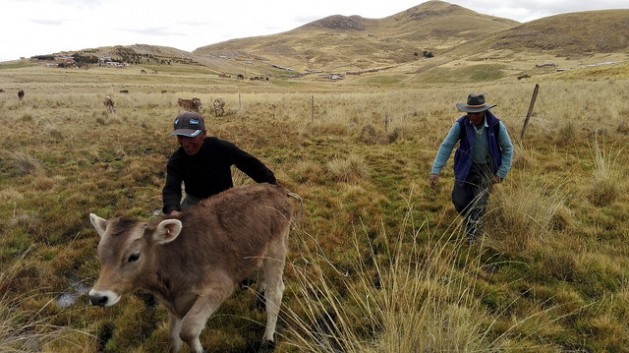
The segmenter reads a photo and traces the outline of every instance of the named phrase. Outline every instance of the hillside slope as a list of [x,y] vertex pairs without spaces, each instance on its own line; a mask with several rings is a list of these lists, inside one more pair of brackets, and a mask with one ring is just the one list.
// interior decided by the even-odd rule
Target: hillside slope
[[520,51],[539,53],[549,53],[565,57],[589,55],[599,53],[629,53],[629,10],[604,10],[563,14],[540,19],[488,35],[474,43],[468,43],[452,49],[451,54],[464,55],[485,49]]
[[192,53],[204,57],[221,57],[235,60],[256,62],[288,68],[300,72],[317,72],[321,71],[336,72],[357,71],[378,67],[392,66],[420,59],[424,51],[437,52],[459,45],[479,36],[504,30],[516,26],[517,22],[480,14],[459,6],[440,1],[430,1],[395,15],[381,19],[366,19],[359,16],[331,16],[305,25],[294,30],[274,35],[233,40],[196,49]]

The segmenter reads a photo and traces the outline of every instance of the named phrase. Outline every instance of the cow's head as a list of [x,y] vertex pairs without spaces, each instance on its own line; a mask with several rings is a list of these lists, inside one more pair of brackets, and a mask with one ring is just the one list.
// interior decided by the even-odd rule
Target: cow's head
[[116,218],[108,220],[91,213],[90,220],[100,237],[97,252],[101,265],[100,275],[96,283],[89,293],[90,300],[93,305],[106,306],[111,306],[117,303],[123,294],[134,289],[146,274],[149,269],[155,245],[159,245],[171,242],[178,237],[182,228],[182,222],[176,219],[165,219],[155,225],[140,221],[123,218]]

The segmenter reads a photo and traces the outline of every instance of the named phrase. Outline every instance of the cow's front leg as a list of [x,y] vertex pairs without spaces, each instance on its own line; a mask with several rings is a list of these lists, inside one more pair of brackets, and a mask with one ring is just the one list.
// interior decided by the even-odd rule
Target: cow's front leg
[[181,323],[180,334],[181,339],[188,344],[192,352],[197,353],[203,353],[203,349],[199,337],[209,317],[217,310],[224,300],[230,296],[234,289],[233,284],[229,284],[218,288],[213,288],[206,291],[204,295],[200,295],[196,300],[190,309],[183,318]]
[[178,353],[184,343],[180,337],[180,333],[182,321],[175,315],[169,312],[169,353]]

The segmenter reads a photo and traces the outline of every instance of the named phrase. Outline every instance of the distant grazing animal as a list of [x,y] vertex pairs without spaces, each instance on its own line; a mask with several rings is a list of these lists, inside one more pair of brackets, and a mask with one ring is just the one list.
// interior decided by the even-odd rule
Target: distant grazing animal
[[284,290],[283,273],[288,247],[288,238],[293,212],[293,206],[290,197],[301,200],[298,196],[281,187],[264,183],[230,189],[202,201],[197,205],[182,211],[177,217],[167,216],[147,221],[118,218],[108,220],[91,213],[90,220],[100,237],[97,253],[101,266],[99,277],[89,294],[92,305],[107,307],[117,304],[123,294],[139,289],[151,292],[164,304],[169,314],[169,353],[177,353],[186,342],[193,353],[203,352],[199,336],[209,318],[234,291],[239,283],[258,270],[262,270],[264,297],[267,317],[261,350],[274,347],[274,335]]
[[161,90],[161,94],[166,94],[167,92],[167,90]]
[[21,89],[20,89],[17,94],[20,101],[21,100],[22,100],[25,94],[25,92]]
[[214,110],[215,114],[216,117],[220,117],[224,115],[224,107],[225,103],[223,99],[221,98],[216,98],[213,103]]
[[202,106],[202,104],[199,98],[186,99],[178,98],[178,99],[177,103],[180,108],[180,110],[182,109],[186,111],[192,111],[199,112],[199,111]]
[[112,114],[116,112],[116,109],[113,100],[108,96],[104,99],[103,103],[106,108],[108,112],[108,113]]
[[0,89],[0,93],[4,93],[5,92],[4,89]]
[[127,94],[130,92],[126,89],[122,89],[124,90],[120,90],[119,93],[123,94]]

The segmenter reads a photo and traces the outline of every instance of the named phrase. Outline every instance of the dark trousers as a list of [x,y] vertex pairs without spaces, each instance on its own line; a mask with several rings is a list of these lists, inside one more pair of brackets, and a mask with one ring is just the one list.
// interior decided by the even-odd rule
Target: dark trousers
[[475,237],[480,228],[482,219],[485,213],[486,208],[491,190],[493,176],[492,169],[490,164],[473,164],[465,182],[456,181],[452,193],[452,201],[457,212],[465,218],[467,235],[470,238]]

